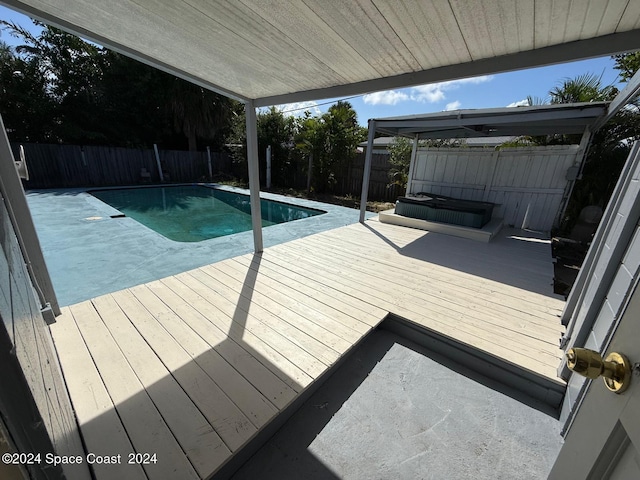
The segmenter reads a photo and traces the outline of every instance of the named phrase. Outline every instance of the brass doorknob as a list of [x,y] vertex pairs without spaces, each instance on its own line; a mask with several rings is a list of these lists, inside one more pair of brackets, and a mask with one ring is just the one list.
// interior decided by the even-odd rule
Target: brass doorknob
[[597,352],[592,350],[581,348],[571,348],[566,354],[568,368],[576,373],[591,379],[595,379],[602,375],[605,384],[608,389],[618,394],[623,392],[628,388],[631,378],[631,364],[626,356],[615,352],[611,353],[603,360],[601,355]]

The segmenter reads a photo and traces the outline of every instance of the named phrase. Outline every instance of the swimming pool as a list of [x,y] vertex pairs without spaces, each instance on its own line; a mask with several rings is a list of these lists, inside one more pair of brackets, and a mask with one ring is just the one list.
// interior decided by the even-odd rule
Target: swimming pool
[[[199,185],[151,187],[95,190],[87,192],[126,215],[169,239],[180,242],[196,242],[252,230],[250,196]],[[301,219],[323,214],[324,211],[307,208],[269,200],[261,199],[261,214],[263,227]]]

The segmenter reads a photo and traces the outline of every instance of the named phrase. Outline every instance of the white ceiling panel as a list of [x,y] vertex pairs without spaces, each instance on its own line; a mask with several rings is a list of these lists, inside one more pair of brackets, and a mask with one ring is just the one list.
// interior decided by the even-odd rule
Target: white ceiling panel
[[449,51],[449,58],[458,63],[471,61],[471,58],[459,27],[454,17],[448,0],[435,0],[428,2],[417,0],[397,0],[389,1],[373,0],[376,6],[380,12],[399,36],[405,46],[419,62],[421,69],[443,66],[442,51]]
[[326,0],[321,2],[307,2],[308,6],[341,37],[341,41],[355,49],[360,55],[364,61],[371,65],[380,76],[389,76],[399,71],[408,72],[419,70],[419,65],[415,58],[400,39],[397,34],[370,0],[355,0],[351,1],[335,0]]
[[[630,0],[627,2],[622,2],[627,4],[623,14],[620,19],[619,23],[616,28],[616,31],[626,31],[640,28],[640,2],[636,0]],[[609,0],[610,4],[614,2],[614,0]]]
[[640,0],[405,0],[109,0],[0,0],[11,7],[212,89],[242,100],[255,100],[256,106],[349,95],[524,68],[640,49]]
[[596,36],[605,35],[610,32],[615,31],[618,27],[626,9],[627,9],[628,2],[604,1],[595,3],[594,5],[601,8],[604,8],[600,22],[596,31]]
[[[314,13],[309,7],[302,2],[291,2],[287,0],[273,0],[256,2],[252,0],[247,0],[243,3],[280,31],[286,34],[310,57],[315,58],[324,65],[326,69],[334,72],[349,82],[354,82],[360,79],[375,75],[374,69],[368,64],[364,62],[358,52],[349,45],[344,44],[340,36]],[[305,18],[306,22],[301,22],[299,18]],[[285,52],[284,57],[288,58]]]

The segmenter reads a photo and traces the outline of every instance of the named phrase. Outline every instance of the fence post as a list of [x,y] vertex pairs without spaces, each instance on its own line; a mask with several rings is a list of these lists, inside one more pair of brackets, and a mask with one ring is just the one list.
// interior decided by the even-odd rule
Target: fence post
[[312,173],[313,159],[313,151],[310,151],[309,154],[308,166],[307,185],[307,194],[310,194],[311,184]]
[[207,151],[208,161],[208,167],[209,179],[211,182],[212,178],[212,162],[210,148],[209,146],[206,147]]
[[154,149],[156,160],[157,166],[159,173],[159,177],[161,182],[164,182],[164,177],[161,165],[157,144],[154,144]]
[[269,189],[271,188],[271,154],[272,150],[271,145],[269,145],[266,150],[266,188]]

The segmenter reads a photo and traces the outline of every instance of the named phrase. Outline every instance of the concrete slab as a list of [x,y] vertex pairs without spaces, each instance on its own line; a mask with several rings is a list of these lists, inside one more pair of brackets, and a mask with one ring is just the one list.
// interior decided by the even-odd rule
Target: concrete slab
[[487,243],[499,233],[503,226],[503,220],[497,218],[493,219],[480,229],[476,228],[462,226],[429,221],[418,219],[396,214],[394,208],[379,213],[379,220],[383,223],[387,223],[402,226],[469,239],[475,240]]
[[464,367],[455,368],[450,362],[389,332],[379,330],[370,335],[345,363],[232,478],[238,480],[261,478],[350,479],[537,479],[546,478],[561,446],[560,425],[557,420],[512,398],[505,387],[500,392],[491,388],[492,382],[479,377],[469,378]]
[[[60,189],[56,190],[36,190],[27,192],[27,198],[45,258],[60,305],[69,305],[98,296],[179,273],[205,265],[253,251],[253,236],[251,231],[193,243],[177,242],[170,240],[130,218],[110,218],[120,212],[87,193],[85,189]],[[263,198],[324,210],[327,214],[263,228],[264,246],[268,247],[308,235],[358,222],[359,210],[307,200],[260,192]],[[248,194],[248,190],[218,185],[221,189]]]

